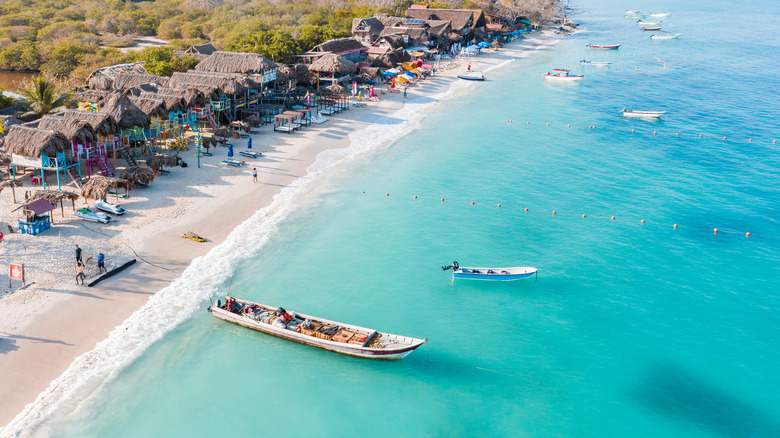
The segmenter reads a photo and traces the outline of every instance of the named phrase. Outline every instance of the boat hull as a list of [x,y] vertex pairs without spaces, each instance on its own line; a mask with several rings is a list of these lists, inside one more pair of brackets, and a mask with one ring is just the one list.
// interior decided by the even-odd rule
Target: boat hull
[[579,82],[583,79],[584,75],[564,76],[560,76],[545,74],[545,79],[550,81],[557,82],[568,82],[570,83],[575,82]]
[[678,33],[678,34],[668,35],[653,35],[652,34],[651,39],[658,40],[669,40],[676,39],[682,34]]
[[480,72],[473,72],[469,73],[466,73],[457,75],[458,78],[463,80],[474,81],[485,81],[486,79],[484,75]]
[[588,45],[587,47],[591,49],[608,50],[614,50],[618,49],[621,45],[622,44],[617,44],[615,45]]
[[[536,274],[538,270],[530,267],[516,268],[479,268],[461,267],[453,271],[453,278],[460,279],[494,281],[514,281],[528,278]],[[493,274],[488,274],[487,271],[493,271]],[[501,272],[508,272],[502,275]],[[475,270],[480,272],[475,274]]]
[[[379,333],[383,339],[390,339],[407,345],[392,348],[382,349],[364,347],[358,344],[349,344],[318,338],[287,329],[278,327],[252,319],[243,315],[232,313],[215,305],[211,309],[212,315],[217,318],[238,325],[284,339],[329,351],[350,356],[362,358],[384,360],[398,360],[405,357],[428,340],[426,339],[417,339],[383,333]],[[317,318],[301,314],[297,315],[302,318],[315,319],[320,322],[329,323],[351,330],[372,331],[365,328]]]
[[623,114],[624,117],[635,118],[655,119],[660,117],[666,114],[666,111],[659,111],[655,112],[651,111],[624,111]]

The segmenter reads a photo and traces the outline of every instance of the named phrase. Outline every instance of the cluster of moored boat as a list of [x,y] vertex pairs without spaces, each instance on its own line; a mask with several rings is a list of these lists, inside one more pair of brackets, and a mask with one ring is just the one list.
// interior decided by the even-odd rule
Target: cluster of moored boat
[[682,33],[672,33],[660,30],[663,19],[671,16],[671,12],[644,14],[637,10],[627,10],[625,14],[625,18],[637,19],[637,24],[643,26],[640,31],[647,32],[661,32],[658,34],[653,34],[649,37],[654,40],[670,40],[678,38]]

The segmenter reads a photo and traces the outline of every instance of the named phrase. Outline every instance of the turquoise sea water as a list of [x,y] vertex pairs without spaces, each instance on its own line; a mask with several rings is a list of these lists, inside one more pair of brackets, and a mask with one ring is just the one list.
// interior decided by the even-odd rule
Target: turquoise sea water
[[[561,436],[768,437],[780,434],[780,317],[780,156],[777,91],[780,84],[773,62],[780,57],[780,5],[766,0],[738,6],[724,1],[687,5],[667,1],[616,6],[602,0],[576,4],[583,32],[488,73],[490,81],[462,89],[430,109],[417,128],[385,148],[329,170],[303,195],[266,244],[247,237],[243,247],[256,253],[234,266],[232,295],[394,333],[429,338],[430,343],[401,361],[380,362],[349,358],[288,342],[215,320],[206,311],[206,296],[192,305],[199,308],[82,402],[78,396],[64,404],[82,406],[67,418],[47,417],[32,433],[45,436],[115,437],[256,436],[279,433],[309,436]],[[539,266],[539,279],[505,284],[454,281],[438,268],[455,260],[464,265]],[[676,13],[663,26],[683,34],[677,41],[653,41],[622,13],[627,9]],[[581,86],[544,84],[543,72],[584,59],[613,61],[610,70],[587,69]],[[668,117],[656,123],[623,119],[618,112],[622,107],[669,110]],[[585,53],[586,43],[623,43],[618,52]]]

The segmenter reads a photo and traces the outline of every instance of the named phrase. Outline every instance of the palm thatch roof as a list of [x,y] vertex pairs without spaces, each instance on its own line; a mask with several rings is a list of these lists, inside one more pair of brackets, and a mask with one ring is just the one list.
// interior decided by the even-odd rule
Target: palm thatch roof
[[99,133],[103,135],[108,135],[116,132],[116,125],[114,119],[110,114],[75,110],[67,110],[57,114],[62,116],[86,122],[95,134]]
[[170,155],[162,154],[157,154],[152,156],[151,156],[146,159],[146,165],[151,168],[158,171],[165,167],[172,167],[178,165],[178,158],[174,156]]
[[210,43],[205,43],[207,44],[194,45],[189,48],[185,51],[186,54],[195,55],[193,54],[210,55],[218,50]]
[[201,72],[238,73],[244,74],[253,73],[260,73],[275,68],[274,63],[258,54],[252,53],[237,52],[215,51],[207,58],[201,61],[194,69]]
[[379,56],[373,60],[371,66],[386,69],[393,68],[404,62],[411,60],[411,55],[403,49],[397,49],[395,50],[389,51]]
[[294,70],[294,76],[298,83],[299,84],[310,84],[314,83],[314,77],[312,73],[308,70],[308,65],[304,64],[297,64],[293,66]]
[[373,79],[379,74],[380,68],[374,67],[360,67],[360,75],[365,77],[368,79]]
[[70,117],[57,115],[46,115],[37,121],[37,128],[47,130],[58,131],[71,141],[75,140],[83,144],[87,141],[95,141],[96,135],[91,126],[85,121]]
[[143,92],[156,92],[157,88],[158,88],[156,84],[146,83],[148,84],[143,84],[134,86],[123,90],[124,94],[130,96],[139,96]]
[[101,113],[105,113],[111,115],[116,122],[119,129],[123,129],[135,127],[145,127],[149,125],[151,121],[149,115],[133,104],[128,97],[118,92],[116,92],[106,98],[105,102],[100,110]]
[[157,87],[156,92],[162,95],[172,95],[181,97],[187,107],[204,104],[206,100],[204,93],[195,87],[179,88]]
[[257,127],[266,124],[264,120],[258,116],[249,116],[245,118],[244,117],[243,121],[253,127]]
[[23,183],[22,179],[19,179],[15,180],[10,180],[0,181],[0,194],[6,188],[10,187],[13,189],[12,190],[17,187],[22,187]]
[[219,72],[201,71],[191,69],[187,71],[187,73],[199,75],[203,76],[220,77],[226,78],[233,81],[246,88],[261,88],[263,81],[263,74],[259,73],[249,73],[245,74],[241,73]]
[[219,137],[233,138],[236,133],[233,129],[229,128],[219,128],[214,131],[213,135]]
[[310,65],[308,69],[313,72],[325,72],[341,74],[349,74],[354,73],[357,69],[357,64],[333,53],[327,53],[321,57]]
[[414,9],[410,8],[405,11],[405,18],[428,20],[447,21],[451,23],[451,27],[453,31],[458,32],[465,28],[472,29],[485,26],[486,22],[484,12],[478,9],[436,9],[432,8],[420,9]]
[[74,94],[74,100],[79,101],[91,102],[100,104],[104,99],[112,93],[112,91],[106,90],[80,89],[82,90],[76,90]]
[[[246,89],[235,80],[224,76],[175,72],[169,81],[168,86],[174,88],[188,88],[193,86],[201,91],[207,96],[212,94],[215,89],[229,95],[243,93]],[[209,88],[202,87],[207,85]]]
[[154,172],[151,168],[144,166],[131,166],[120,171],[119,178],[127,180],[134,184],[140,183],[145,185],[149,185],[154,179]]
[[179,95],[168,94],[164,94],[153,92],[141,92],[138,97],[147,99],[151,99],[162,100],[164,103],[166,111],[170,111],[183,110],[187,108],[187,105],[183,98]]
[[116,90],[125,90],[132,87],[148,84],[163,86],[167,86],[168,78],[166,77],[148,74],[128,73],[123,73],[116,76],[113,81],[113,88]]
[[110,90],[114,88],[113,85],[114,79],[119,75],[125,73],[147,74],[142,62],[138,62],[136,63],[115,65],[97,69],[90,74],[86,81],[89,87],[89,88],[99,90]]
[[127,179],[107,177],[98,175],[93,175],[82,188],[81,196],[87,199],[93,199],[97,200],[101,199],[105,199],[109,191],[112,187],[116,189],[123,187],[128,191],[131,185],[131,184]]
[[3,129],[2,130],[6,132],[11,126],[24,123],[23,121],[11,116],[5,115],[0,115],[0,125]]
[[325,91],[326,92],[322,94],[338,94],[346,92],[346,88],[340,85],[336,84],[332,84],[321,88],[321,91]]
[[310,52],[321,52],[340,53],[363,49],[367,49],[367,47],[357,40],[351,37],[347,38],[333,39],[319,44],[311,49]]
[[56,152],[61,152],[67,149],[70,145],[70,141],[60,132],[29,127],[21,125],[14,125],[9,129],[7,134],[3,139],[3,145],[6,152],[11,154],[15,154],[27,157],[40,158],[44,151],[49,156],[56,156]]
[[58,205],[56,204],[63,200],[68,200],[72,202],[79,198],[79,194],[72,192],[66,191],[44,190],[32,191],[29,201],[33,201],[39,199],[45,199],[53,205]]
[[166,109],[166,105],[164,100],[158,98],[142,97],[128,96],[129,100],[137,107],[146,114],[150,116],[156,116],[165,117],[168,113]]

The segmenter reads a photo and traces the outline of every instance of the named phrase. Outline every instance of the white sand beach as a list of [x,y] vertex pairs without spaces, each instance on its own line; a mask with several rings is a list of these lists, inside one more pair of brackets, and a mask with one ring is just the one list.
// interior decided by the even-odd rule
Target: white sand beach
[[[366,128],[402,109],[419,97],[441,94],[458,81],[454,74],[466,70],[467,61],[473,70],[484,70],[559,39],[551,30],[543,30],[502,48],[466,60],[408,88],[408,96],[385,93],[379,102],[366,102],[366,108],[352,107],[319,125],[313,125],[291,134],[273,132],[270,126],[256,128],[252,138],[252,150],[264,154],[256,159],[239,156],[232,157],[247,162],[242,167],[234,168],[220,163],[226,158],[227,148],[211,149],[215,156],[202,158],[200,169],[193,150],[180,154],[189,166],[170,168],[170,174],[157,176],[149,188],[132,190],[128,199],[108,198],[109,202],[117,202],[127,209],[126,214],[105,225],[82,221],[75,217],[69,202],[65,202],[63,218],[59,208],[53,211],[54,223],[51,229],[38,236],[7,234],[0,246],[0,260],[6,267],[9,262],[24,264],[28,286],[22,290],[16,280],[9,289],[7,268],[0,267],[0,397],[0,425],[10,424],[0,435],[16,435],[24,428],[27,420],[57,397],[57,387],[52,382],[68,370],[78,357],[91,350],[145,304],[155,294],[176,279],[195,258],[206,254],[226,239],[235,228],[262,208],[270,205],[281,190],[306,176],[321,152],[350,147],[350,135]],[[87,283],[97,277],[96,254],[103,251],[109,270],[135,258],[138,263],[94,287],[76,285],[74,251],[77,244],[83,249],[83,259],[93,257],[86,267]],[[10,188],[0,193],[0,225],[9,224],[16,229],[17,215]],[[180,237],[188,230],[208,239],[204,244]],[[246,149],[246,138],[231,140],[236,152]],[[15,189],[17,201],[23,200],[25,190],[32,190],[26,177],[25,187]],[[259,171],[259,182],[252,182],[252,168]],[[85,207],[85,201],[79,198],[75,208]]]

